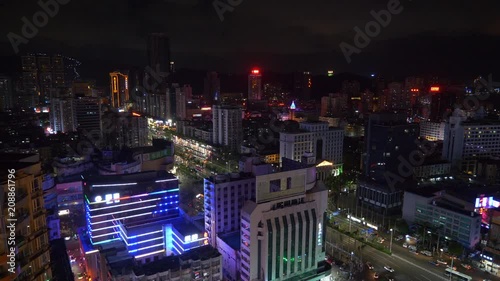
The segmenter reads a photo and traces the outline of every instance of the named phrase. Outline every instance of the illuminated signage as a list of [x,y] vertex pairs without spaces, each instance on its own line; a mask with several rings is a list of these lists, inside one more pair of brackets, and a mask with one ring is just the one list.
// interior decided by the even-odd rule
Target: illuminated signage
[[416,88],[412,88],[411,91],[412,92],[417,92],[420,90]]
[[296,106],[293,100],[292,103],[290,107],[291,110],[295,110],[296,108]]
[[201,110],[204,111],[208,111],[212,109],[211,107],[202,107]]
[[140,117],[141,115],[137,113],[133,112],[132,114],[133,116]]
[[69,215],[70,211],[67,209],[63,210],[59,210],[58,215],[60,216]]
[[115,203],[119,203],[120,201],[120,195],[119,193],[116,193],[112,194],[106,194],[103,201],[103,197],[98,195],[98,196],[95,197],[95,202],[98,203],[105,201],[108,204]]
[[260,72],[260,70],[258,69],[253,69],[252,72],[252,74],[259,74]]
[[436,86],[432,86],[434,87],[431,87],[430,91],[433,92],[439,92],[440,91],[440,87]]
[[494,198],[490,196],[491,197],[484,197],[476,198],[475,203],[475,208],[487,208],[485,209],[493,208],[497,208],[500,206],[500,202],[495,200],[494,199]]
[[327,76],[331,77],[332,75],[333,77],[334,71],[333,70],[329,70],[327,73]]
[[113,78],[113,93],[117,93],[117,78],[115,75]]
[[318,244],[316,245],[321,246],[322,244],[322,225],[320,222],[318,225],[318,234],[317,238],[318,240]]

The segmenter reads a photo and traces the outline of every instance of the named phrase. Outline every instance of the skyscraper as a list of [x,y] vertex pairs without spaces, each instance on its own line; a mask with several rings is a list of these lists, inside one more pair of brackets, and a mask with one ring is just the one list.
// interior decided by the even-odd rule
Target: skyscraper
[[54,132],[61,132],[66,133],[75,131],[75,113],[73,99],[69,98],[56,98],[51,100],[49,115],[50,113],[50,119],[51,127]]
[[88,133],[95,132],[100,132],[101,126],[101,104],[99,98],[87,97],[80,97],[74,99],[74,107],[76,119],[75,126],[77,130],[83,130]]
[[312,76],[310,72],[295,72],[293,78],[293,93],[295,97],[300,99],[301,100],[306,101],[310,100],[311,96],[312,78]]
[[399,175],[398,167],[401,163],[400,157],[407,159],[412,151],[417,149],[416,141],[419,136],[419,128],[417,124],[407,124],[405,115],[398,115],[391,113],[370,114],[367,126],[365,130],[366,145],[365,174],[368,177],[380,182],[386,182],[386,173],[389,172]]
[[316,167],[283,158],[281,170],[277,171],[269,164],[263,164],[255,158],[249,157],[240,162],[240,173],[213,176],[204,180],[205,206],[205,228],[208,233],[210,243],[218,248],[223,257],[225,280],[318,280],[329,276],[331,268],[325,264],[325,223],[328,192],[321,183],[316,182]]
[[218,105],[214,105],[212,110],[213,118],[213,143],[221,145],[228,147],[231,151],[239,151],[240,146],[243,140],[242,116],[242,112],[240,108],[236,107],[224,106]]
[[[7,227],[7,213],[4,214],[0,223],[0,236],[3,240],[0,244],[0,260],[4,261],[0,266],[0,280],[32,280],[37,281],[52,280],[49,234],[46,217],[48,213],[45,205],[43,187],[43,178],[44,176],[41,163],[38,155],[32,154],[2,154],[0,157],[1,161],[0,166],[2,171],[0,175],[2,179],[0,183],[0,190],[5,197],[2,196],[2,204],[3,212],[7,212],[7,195],[12,189],[12,183],[7,181],[7,173],[8,169],[15,169],[15,206],[16,220],[15,225],[16,243],[13,245],[7,244],[7,237],[12,235]],[[9,257],[6,255],[15,255],[15,274],[8,273],[8,275],[4,274],[10,266],[8,265]]]
[[111,100],[111,105],[115,108],[120,108],[125,106],[126,102],[130,100],[129,93],[129,86],[128,75],[120,72],[110,72],[110,78]]
[[249,75],[248,78],[248,100],[261,100],[262,98],[262,77],[261,73],[259,69],[253,69]]
[[[171,72],[171,68],[170,47],[169,39],[166,34],[162,33],[151,33],[148,37],[148,46],[147,46],[149,66],[154,70],[158,72],[167,73]],[[172,63],[172,67],[174,66]]]
[[65,86],[65,80],[64,61],[63,57],[59,55],[51,56],[43,54],[33,54],[33,55],[22,56],[23,86],[23,91],[20,105],[23,107],[33,107],[37,105],[44,105],[48,104],[51,92],[58,88]]
[[211,105],[217,103],[220,99],[220,80],[218,76],[217,72],[208,72],[207,75],[204,80],[204,84],[203,97],[205,105]]
[[0,111],[5,111],[5,110],[13,107],[13,99],[12,101],[13,95],[12,80],[10,77],[6,76],[0,76]]

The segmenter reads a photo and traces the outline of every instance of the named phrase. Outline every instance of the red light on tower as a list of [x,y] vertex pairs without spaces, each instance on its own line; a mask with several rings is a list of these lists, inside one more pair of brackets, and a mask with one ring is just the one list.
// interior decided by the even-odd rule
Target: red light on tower
[[430,91],[433,92],[439,92],[440,91],[440,87],[438,86],[435,86],[431,87]]
[[254,69],[250,72],[253,74],[260,74],[260,70],[258,69]]

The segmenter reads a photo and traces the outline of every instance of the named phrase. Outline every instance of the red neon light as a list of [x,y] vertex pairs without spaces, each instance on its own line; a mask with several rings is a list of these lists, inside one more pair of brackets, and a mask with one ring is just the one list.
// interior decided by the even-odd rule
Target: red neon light
[[439,92],[440,91],[440,87],[436,86],[432,87],[431,87],[430,91],[431,89],[431,92]]
[[260,72],[260,70],[258,69],[253,69],[252,72],[252,74],[259,74]]
[[411,91],[412,92],[417,92],[420,90],[416,88],[412,88]]

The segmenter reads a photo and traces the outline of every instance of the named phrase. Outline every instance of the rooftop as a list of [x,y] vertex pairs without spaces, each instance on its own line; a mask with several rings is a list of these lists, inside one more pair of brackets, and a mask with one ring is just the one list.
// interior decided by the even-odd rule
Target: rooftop
[[436,186],[427,186],[429,187],[424,187],[409,189],[405,191],[411,193],[427,198],[432,198],[438,196],[437,193],[444,190],[443,189],[443,188]]
[[218,237],[234,250],[239,250],[241,246],[241,236],[239,231],[235,231],[237,232],[228,233],[228,234],[221,235]]
[[473,217],[477,217],[481,215],[480,214],[473,212],[465,210],[464,209],[459,207],[459,205],[455,204],[454,205],[451,201],[440,198],[440,199],[434,201],[433,203],[434,205],[447,210],[464,215]]
[[189,260],[205,260],[218,257],[220,256],[220,253],[214,248],[210,245],[206,245],[191,250],[179,256],[180,260],[186,261]]
[[186,236],[203,232],[204,231],[200,229],[190,222],[185,220],[186,219],[181,218],[172,223],[173,226],[181,235]]
[[1,154],[0,155],[0,162],[10,162],[19,161],[28,158],[37,156],[37,154],[33,153],[3,153]]

